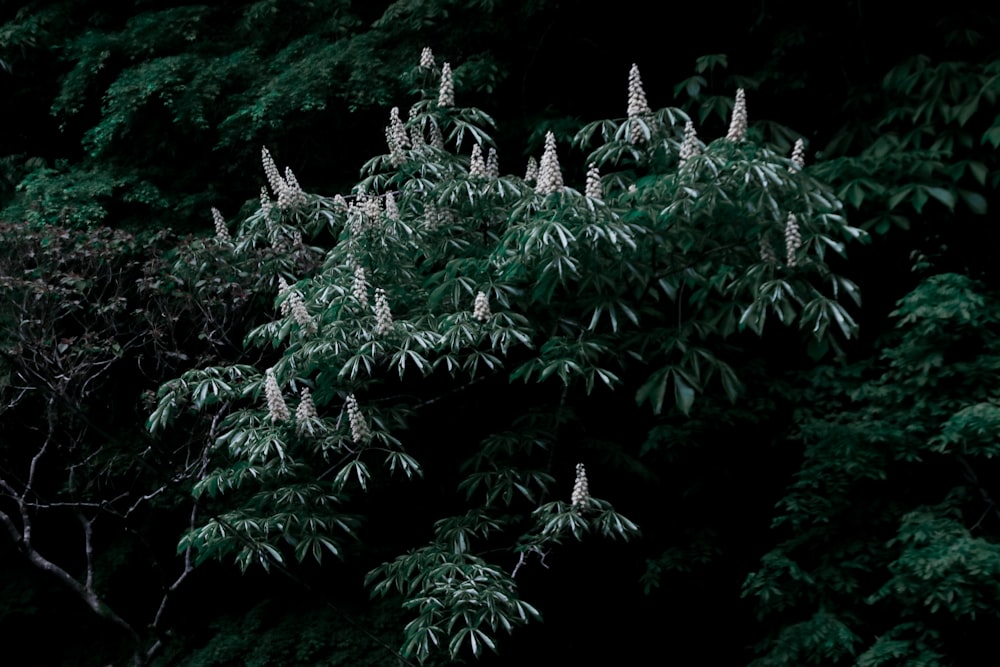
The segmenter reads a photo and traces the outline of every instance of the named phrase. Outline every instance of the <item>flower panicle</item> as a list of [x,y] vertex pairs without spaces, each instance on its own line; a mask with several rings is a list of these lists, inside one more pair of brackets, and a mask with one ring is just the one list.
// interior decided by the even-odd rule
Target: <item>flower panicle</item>
[[682,142],[679,154],[679,165],[682,166],[689,160],[695,157],[701,153],[701,148],[698,141],[697,132],[693,122],[689,120],[686,123]]
[[231,243],[232,239],[225,221],[220,211],[216,208],[212,206],[211,211],[216,234],[216,238],[220,243],[227,244]]
[[602,189],[600,173],[598,167],[592,163],[589,166],[586,176],[585,195],[589,198],[598,200],[602,199]]
[[278,385],[273,368],[268,368],[265,374],[265,394],[269,415],[273,423],[290,419],[290,413]]
[[540,164],[536,187],[536,192],[541,195],[548,195],[561,190],[564,186],[563,179],[558,159],[555,135],[550,131],[546,133],[545,146]]
[[475,297],[473,311],[473,318],[484,323],[490,319],[491,314],[488,297],[484,291],[479,291]]
[[745,93],[744,88],[739,88],[737,91],[729,129],[727,136],[727,140],[735,142],[741,142],[745,140],[748,127],[748,120]]
[[[805,165],[805,143],[802,138],[798,138],[794,145],[791,157],[791,161],[795,167],[799,170],[803,169]],[[794,170],[789,167],[790,172]]]
[[794,267],[798,264],[797,254],[802,244],[802,240],[798,220],[794,213],[789,213],[787,218],[785,230],[786,254],[786,264],[790,267]]
[[589,486],[584,463],[576,463],[576,475],[574,485],[571,496],[571,506],[575,509],[584,509],[589,504],[590,500]]
[[370,429],[361,411],[354,394],[350,394],[346,400],[346,405],[351,433],[352,440],[357,444],[366,444],[371,441],[372,435]]
[[375,293],[374,313],[376,321],[375,331],[376,335],[382,336],[389,332],[392,328],[393,320],[385,291],[381,288],[376,288]]
[[438,106],[444,108],[455,107],[455,95],[453,75],[450,63],[445,62],[442,67],[442,72],[440,85],[439,89]]
[[419,63],[419,67],[423,69],[433,69],[435,66],[435,62],[433,53],[431,47],[423,47],[420,57]]

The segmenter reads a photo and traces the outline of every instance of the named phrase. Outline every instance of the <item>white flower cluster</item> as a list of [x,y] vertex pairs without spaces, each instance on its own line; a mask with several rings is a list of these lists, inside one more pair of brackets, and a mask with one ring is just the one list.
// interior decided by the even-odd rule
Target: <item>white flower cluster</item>
[[268,368],[265,374],[265,393],[269,414],[272,422],[284,421],[290,419],[290,414],[282,395],[275,376],[273,368]]
[[792,162],[800,171],[805,165],[805,146],[803,138],[798,138],[794,145],[791,157]]
[[554,134],[550,131],[546,133],[545,146],[540,164],[536,187],[536,192],[544,196],[561,190],[564,186],[563,180],[556,150],[556,140]]
[[435,63],[433,53],[430,47],[424,47],[421,52],[419,64],[419,68],[430,69],[434,69]]
[[500,174],[499,168],[498,157],[496,149],[491,147],[488,152],[486,163],[486,175],[490,178],[499,178]]
[[575,481],[571,496],[571,504],[573,508],[584,508],[590,502],[590,497],[588,483],[585,468],[583,463],[576,463],[576,474]]
[[279,208],[285,209],[298,206],[305,202],[305,194],[290,168],[286,167],[285,176],[281,176],[273,159],[266,147],[262,147],[262,162],[266,177],[271,187],[272,191],[277,197]]
[[385,209],[386,217],[391,220],[398,221],[400,218],[400,213],[393,193],[390,192],[385,195]]
[[534,157],[529,157],[528,160],[524,179],[526,182],[537,181],[539,172],[538,164]]
[[297,428],[301,434],[306,429],[309,421],[318,417],[317,412],[310,391],[306,386],[301,389],[300,401],[296,409],[295,415]]
[[367,307],[368,303],[368,285],[366,280],[365,269],[360,266],[356,266],[353,271],[352,294],[362,307]]
[[636,144],[645,140],[641,125],[637,119],[641,117],[648,116],[652,113],[648,104],[637,65],[633,64],[630,71],[628,81],[628,106],[627,111],[630,124],[630,142]]
[[444,63],[442,67],[442,72],[439,90],[438,106],[443,108],[446,107],[453,107],[455,104],[455,94],[452,70],[449,63]]
[[393,167],[397,167],[404,162],[406,158],[405,151],[410,148],[410,140],[404,125],[400,117],[398,107],[393,107],[390,112],[390,121],[385,130],[386,139],[390,154],[390,162]]
[[595,199],[602,199],[602,190],[600,174],[598,167],[593,163],[589,165],[586,177],[585,194],[588,198]]
[[299,325],[302,331],[308,334],[314,334],[317,330],[317,326],[307,310],[301,295],[297,290],[291,290],[286,300],[289,305],[290,312],[295,320]]
[[740,142],[745,140],[748,127],[748,120],[745,95],[745,89],[741,88],[737,90],[730,126],[727,135],[727,139],[734,142]]
[[431,121],[429,130],[430,136],[430,145],[434,148],[441,150],[444,150],[444,140],[439,126],[435,123]]
[[696,130],[693,122],[689,120],[686,122],[683,140],[680,148],[679,159],[679,165],[682,166],[690,159],[697,156],[701,153],[701,148],[699,144]]
[[388,303],[385,291],[381,288],[375,288],[375,295],[374,312],[376,320],[376,324],[375,331],[377,335],[383,335],[390,331],[393,323],[391,312]]
[[282,275],[278,277],[278,285],[279,291],[278,296],[282,299],[279,306],[279,309],[282,316],[287,317],[290,313],[290,302],[288,298],[284,298],[289,289],[289,285]]
[[479,144],[473,144],[471,156],[469,175],[474,178],[485,178],[487,175],[486,165],[482,153],[481,148]]
[[346,406],[348,414],[352,437],[355,443],[360,444],[365,444],[371,440],[372,435],[367,423],[359,407],[355,396],[352,394],[346,398]]
[[483,291],[479,291],[476,296],[474,301],[473,316],[476,320],[485,323],[491,317],[491,313],[487,295]]
[[273,205],[268,194],[266,186],[262,186],[260,193],[260,200],[261,208],[265,215],[265,216],[269,214]]
[[220,211],[216,208],[212,206],[211,211],[216,234],[216,238],[220,243],[229,244],[232,240],[227,225]]
[[797,252],[801,246],[802,240],[798,223],[797,218],[794,213],[789,213],[786,223],[785,231],[786,253],[786,262],[789,267],[793,267],[797,265]]

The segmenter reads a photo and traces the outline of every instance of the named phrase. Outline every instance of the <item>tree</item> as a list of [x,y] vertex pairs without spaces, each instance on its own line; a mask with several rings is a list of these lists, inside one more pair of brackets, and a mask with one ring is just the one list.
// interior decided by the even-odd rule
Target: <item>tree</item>
[[[636,66],[629,75],[628,116],[587,125],[574,138],[578,147],[600,142],[589,154],[584,193],[565,186],[554,133],[525,178],[501,175],[490,135],[492,120],[479,109],[456,106],[450,64],[437,66],[428,50],[411,74],[420,95],[405,121],[394,107],[386,131],[389,153],[372,158],[349,198],[305,193],[290,169],[282,174],[265,148],[262,164],[273,195],[243,221],[231,242],[225,233],[216,241],[238,258],[268,246],[281,256],[313,239],[333,239],[312,267],[259,273],[260,285],[277,285],[278,318],[249,331],[246,342],[262,352],[265,370],[246,364],[201,367],[162,385],[149,425],[157,433],[190,408],[213,416],[219,426],[213,468],[194,486],[197,497],[212,499],[219,512],[181,540],[204,558],[233,556],[242,568],[348,555],[365,519],[394,525],[394,508],[358,514],[370,505],[364,494],[385,490],[395,475],[415,482],[424,475],[459,492],[432,494],[437,513],[431,541],[373,569],[369,577],[376,595],[396,591],[415,618],[406,627],[403,654],[425,660],[441,651],[452,657],[496,648],[496,636],[539,615],[519,594],[514,577],[566,538],[582,539],[586,532],[629,539],[638,527],[590,492],[584,459],[599,451],[603,403],[622,411],[608,436],[615,441],[644,437],[663,411],[688,413],[697,395],[716,383],[734,400],[741,388],[724,354],[734,339],[763,332],[767,318],[798,325],[822,347],[854,334],[853,320],[837,296],[858,299],[853,283],[831,271],[825,257],[861,234],[844,223],[837,198],[804,170],[798,154],[789,159],[747,139],[746,99],[740,90],[728,135],[704,146],[680,109],[650,110]],[[638,406],[617,400],[621,391],[635,398]],[[525,390],[509,391],[510,382],[524,382]]]

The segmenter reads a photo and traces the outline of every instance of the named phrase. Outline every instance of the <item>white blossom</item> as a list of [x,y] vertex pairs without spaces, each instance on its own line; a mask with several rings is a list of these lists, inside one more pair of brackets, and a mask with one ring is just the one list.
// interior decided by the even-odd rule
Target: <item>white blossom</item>
[[269,414],[272,422],[284,421],[290,419],[290,414],[282,395],[276,379],[273,368],[268,368],[265,374],[265,393]]
[[307,387],[302,387],[300,394],[300,400],[295,413],[297,429],[300,433],[309,429],[308,425],[309,421],[317,418],[317,412],[310,391]]
[[479,291],[475,298],[473,312],[473,317],[480,322],[487,322],[491,316],[488,298],[484,291]]
[[438,106],[443,108],[446,107],[453,107],[455,104],[455,94],[452,70],[449,63],[444,63],[442,67],[442,73],[439,91]]
[[627,110],[630,126],[630,140],[634,145],[645,140],[639,117],[649,117],[652,113],[648,104],[637,65],[633,64],[629,73],[628,86],[628,106]]
[[486,175],[490,178],[499,178],[500,174],[498,161],[498,157],[496,149],[491,147],[488,152],[486,163]]
[[802,241],[797,218],[794,213],[789,213],[786,223],[785,231],[786,253],[786,262],[789,267],[795,267],[797,264],[797,251],[801,248]]
[[[795,167],[801,170],[805,165],[805,146],[803,138],[798,138],[794,145],[791,157],[791,161]],[[789,171],[793,171],[790,168]]]
[[216,208],[212,206],[211,211],[216,234],[216,238],[219,242],[229,244],[232,240],[227,225],[220,211]]
[[290,311],[293,317],[303,331],[310,334],[314,333],[318,330],[315,322],[309,314],[300,293],[296,290],[291,290],[286,301],[290,306]]
[[592,199],[602,199],[602,190],[600,174],[599,170],[595,164],[590,164],[586,176],[585,195]]
[[286,280],[281,276],[279,276],[278,281],[279,294],[278,295],[281,300],[279,309],[283,317],[287,317],[290,313],[290,302],[286,295],[289,290],[289,286]]
[[550,130],[546,135],[545,146],[540,165],[536,188],[537,194],[546,195],[561,190],[564,186],[556,149],[556,140],[554,135]]
[[376,324],[375,331],[377,335],[383,335],[391,330],[393,322],[391,313],[385,291],[381,288],[376,288],[375,293],[374,312],[376,320]]
[[699,144],[696,130],[693,122],[689,120],[686,122],[683,140],[680,148],[679,161],[679,165],[684,165],[686,161],[700,154],[702,149]]
[[583,463],[576,463],[576,474],[575,481],[571,496],[571,503],[572,507],[579,509],[586,507],[590,500],[589,490],[585,467]]
[[387,143],[390,151],[390,161],[393,167],[399,166],[405,160],[405,151],[410,148],[410,141],[403,123],[400,117],[398,107],[393,107],[390,112],[390,123],[386,130]]
[[486,167],[483,157],[480,145],[474,143],[472,147],[469,173],[470,177],[479,178],[485,178],[487,174]]
[[433,53],[430,47],[424,47],[421,52],[419,64],[419,68],[430,69],[434,69],[435,63]]
[[368,303],[368,285],[366,279],[365,269],[360,266],[356,266],[353,273],[352,294],[362,307],[367,307]]
[[400,220],[400,213],[393,194],[391,192],[386,194],[385,199],[385,209],[386,217],[392,220]]
[[748,120],[745,95],[745,89],[741,88],[737,90],[730,126],[727,135],[727,139],[731,141],[738,142],[745,140],[748,127]]
[[364,417],[360,410],[355,396],[352,394],[346,398],[346,405],[352,437],[355,443],[360,444],[365,444],[371,440],[372,434]]
[[537,181],[539,172],[538,164],[534,157],[529,157],[528,160],[524,179],[526,182],[533,181]]

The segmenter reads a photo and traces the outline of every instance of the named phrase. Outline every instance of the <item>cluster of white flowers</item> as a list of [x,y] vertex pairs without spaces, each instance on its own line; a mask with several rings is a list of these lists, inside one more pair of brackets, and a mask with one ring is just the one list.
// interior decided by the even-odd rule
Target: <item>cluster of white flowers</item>
[[371,440],[372,435],[367,423],[359,407],[355,396],[352,394],[346,398],[346,406],[348,414],[352,437],[355,443],[360,444],[365,444]]
[[390,121],[385,130],[386,139],[390,154],[390,162],[392,166],[397,167],[404,162],[406,158],[405,151],[410,148],[410,140],[404,125],[400,117],[398,107],[393,107],[390,112]]
[[232,240],[227,225],[220,211],[216,208],[212,206],[211,211],[216,234],[216,239],[221,243],[229,244]]
[[307,429],[307,425],[309,421],[317,418],[317,413],[315,405],[311,397],[310,390],[306,387],[302,387],[300,395],[300,400],[295,413],[297,429],[301,433]]
[[489,320],[491,316],[491,313],[488,298],[485,292],[479,291],[475,297],[473,311],[473,317],[480,322],[485,322]]
[[444,139],[439,126],[435,123],[431,121],[429,130],[430,136],[430,145],[434,148],[441,150],[444,150]]
[[794,213],[789,213],[786,223],[785,231],[786,253],[786,262],[789,267],[793,267],[797,265],[797,252],[801,246],[802,240],[797,219]]
[[471,156],[469,175],[472,177],[485,178],[487,175],[486,165],[482,153],[481,148],[479,144],[473,144]]
[[[290,168],[286,166],[285,177],[281,176],[275,163],[267,148],[262,146],[262,162],[265,174],[272,191],[277,197],[278,207],[284,209],[302,205],[305,201],[305,194]],[[269,209],[269,199],[266,206],[262,196],[262,207]]]
[[805,165],[805,146],[803,138],[798,138],[794,145],[791,157],[792,162],[800,171]]
[[299,184],[290,167],[286,167],[284,180],[287,185],[283,190],[277,193],[278,195],[277,201],[279,208],[284,209],[293,208],[301,205],[305,203],[306,199],[305,193]]
[[545,146],[540,164],[536,187],[536,193],[543,195],[547,195],[561,190],[564,185],[556,149],[556,140],[554,134],[550,131],[546,133]]
[[500,174],[499,168],[498,157],[496,149],[491,147],[488,152],[486,163],[486,175],[490,178],[499,178]]
[[391,313],[385,291],[381,288],[375,288],[375,295],[374,312],[376,320],[376,324],[375,331],[377,335],[383,335],[391,330],[393,322]]
[[645,140],[641,125],[636,119],[651,115],[651,110],[648,104],[637,65],[633,64],[630,71],[628,81],[628,106],[627,110],[630,126],[630,142],[636,144]]
[[588,198],[595,199],[602,199],[602,188],[600,174],[598,167],[594,163],[590,164],[586,175],[585,194]]
[[438,106],[443,108],[446,107],[453,107],[455,104],[455,94],[452,70],[449,63],[444,63],[442,67],[442,73],[439,91]]
[[527,182],[537,181],[539,172],[538,164],[534,157],[529,157],[528,160],[524,180]]
[[686,161],[700,154],[701,148],[699,144],[696,130],[693,122],[690,120],[686,122],[683,140],[680,148],[679,159],[679,165],[684,165]]
[[289,289],[289,285],[283,276],[279,276],[278,281],[279,294],[278,295],[281,300],[279,308],[282,316],[288,316],[290,312],[290,299],[284,298]]
[[400,220],[400,213],[393,193],[390,192],[385,195],[385,209],[386,217],[391,220]]
[[419,68],[430,69],[434,69],[435,63],[433,53],[430,47],[424,47],[421,52],[419,64]]
[[359,236],[366,231],[375,227],[382,213],[381,198],[360,193],[348,207],[347,212],[348,225],[352,236]]
[[275,376],[273,368],[268,368],[265,374],[265,393],[269,414],[272,422],[284,421],[290,419],[290,414],[282,395]]
[[575,481],[571,496],[571,505],[575,508],[584,508],[590,501],[588,482],[585,469],[583,462],[576,464],[576,474]]
[[295,320],[299,325],[301,330],[309,334],[313,334],[318,330],[315,322],[309,314],[307,310],[301,294],[296,290],[291,290],[286,300],[289,305],[290,312]]
[[745,140],[748,127],[748,120],[745,95],[745,89],[741,88],[737,90],[730,126],[727,135],[727,139],[731,141],[738,142]]
[[362,307],[367,307],[368,303],[368,286],[366,278],[365,269],[360,266],[356,266],[353,271],[352,294]]
[[266,186],[262,186],[260,193],[260,200],[261,208],[265,215],[269,214],[273,205],[268,194]]
[[334,209],[340,212],[346,212],[348,208],[348,204],[344,197],[340,194],[336,194],[333,199],[333,203]]

